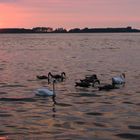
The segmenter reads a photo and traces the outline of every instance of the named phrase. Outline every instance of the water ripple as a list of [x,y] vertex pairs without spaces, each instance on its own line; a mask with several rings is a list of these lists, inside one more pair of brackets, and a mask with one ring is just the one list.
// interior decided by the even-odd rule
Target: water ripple
[[9,94],[7,92],[0,92],[0,96],[1,95]]
[[56,103],[56,105],[64,107],[66,107],[73,106],[71,104],[63,103]]
[[127,126],[131,129],[135,129],[140,130],[140,126],[131,125]]
[[32,98],[0,98],[0,101],[9,102],[20,102],[18,101],[27,102],[35,102],[36,100]]
[[126,101],[122,103],[127,104],[134,104],[136,103],[128,102],[130,101]]
[[13,115],[6,113],[0,113],[0,117],[5,117],[3,118],[7,117],[11,117]]
[[99,95],[91,93],[79,93],[78,95],[82,97],[101,97],[103,95]]
[[[20,139],[34,139],[43,140],[48,139],[52,140],[56,139],[65,140],[75,139],[80,140],[90,140],[95,139],[99,140],[108,139],[112,140],[121,139],[140,139],[139,132],[140,128],[139,123],[139,95],[140,91],[139,87],[140,75],[140,67],[139,63],[140,57],[139,53],[140,51],[140,34],[123,34],[117,33],[119,34],[0,34],[0,73],[1,71],[0,80],[0,136],[8,136],[8,138],[13,140]],[[119,75],[124,71],[126,75],[126,83],[125,87],[108,92],[105,91],[101,92],[94,88],[75,88],[75,81],[84,78],[86,75],[97,74],[102,84],[110,84],[113,76]],[[51,90],[52,88],[52,84],[48,84],[47,81],[40,81],[36,79],[36,75],[52,72],[57,73],[64,71],[67,77],[63,83],[56,83],[56,102],[50,97],[35,97],[34,90],[42,87],[46,87]]]
[[122,133],[115,135],[121,138],[129,139],[134,140],[140,140],[140,134],[136,134],[128,133]]
[[85,114],[89,115],[98,116],[102,116],[103,114],[104,113],[96,112],[89,112]]
[[17,84],[6,84],[4,85],[0,86],[2,87],[26,87],[28,86]]

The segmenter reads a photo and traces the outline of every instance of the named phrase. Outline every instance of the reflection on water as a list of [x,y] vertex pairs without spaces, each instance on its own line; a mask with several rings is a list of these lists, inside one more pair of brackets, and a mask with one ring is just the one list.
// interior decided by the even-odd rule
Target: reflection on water
[[[139,108],[140,104],[139,96],[140,92],[139,86],[140,76],[140,67],[139,63],[140,57],[140,34],[127,34],[123,33],[123,34],[44,34],[1,34],[0,37],[0,114],[0,138],[13,140],[17,139],[37,139],[41,140],[48,139],[66,140],[75,139],[83,140],[87,139],[91,140],[94,139],[98,140],[105,139],[115,140],[122,139],[132,139],[136,140],[140,139],[140,112]],[[75,81],[82,79],[86,75],[97,74],[102,83],[111,83],[111,77],[123,73],[121,72],[126,72],[126,86],[119,89],[108,91],[99,91],[94,88],[75,88]],[[56,85],[56,97],[39,97],[35,96],[34,91],[42,86],[51,89],[52,85],[47,83],[47,80],[40,80],[36,79],[36,75],[46,75],[50,71],[57,74],[63,71],[66,72],[67,78],[64,82],[58,82]]]

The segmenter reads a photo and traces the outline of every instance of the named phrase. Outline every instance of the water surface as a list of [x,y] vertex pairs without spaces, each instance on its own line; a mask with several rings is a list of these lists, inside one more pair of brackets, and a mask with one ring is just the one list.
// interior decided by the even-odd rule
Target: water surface
[[[6,137],[11,140],[37,140],[46,140],[44,139],[57,140],[92,140],[94,139],[99,140],[140,139],[140,90],[139,86],[140,82],[140,34],[129,34],[125,33],[121,34],[113,34],[110,33],[106,34],[0,34],[0,137]],[[105,91],[99,91],[93,88],[86,89],[82,88],[75,88],[75,81],[84,78],[85,75],[96,74],[102,83],[111,83],[111,77],[123,73],[121,72],[126,72],[126,83],[125,87],[107,92]],[[47,98],[39,97],[35,96],[34,92],[37,88],[44,87],[52,88],[52,85],[48,85],[46,80],[37,80],[35,75],[46,74],[50,71],[54,73],[66,72],[67,78],[64,82],[56,84],[56,103],[55,105],[51,97]]]

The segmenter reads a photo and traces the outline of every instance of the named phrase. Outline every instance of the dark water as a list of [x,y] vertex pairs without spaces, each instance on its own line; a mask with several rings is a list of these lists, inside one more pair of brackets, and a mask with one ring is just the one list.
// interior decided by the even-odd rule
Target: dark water
[[[1,34],[0,37],[0,137],[5,137],[11,140],[44,140],[48,139],[53,140],[94,140],[112,140],[125,139],[140,140],[140,34],[47,34]],[[99,91],[93,88],[83,89],[85,88],[75,88],[75,82],[87,75],[96,73],[103,84],[104,83],[111,83],[111,77],[122,73],[125,72],[126,76],[126,83],[125,87],[107,92],[105,91]],[[51,97],[36,97],[34,91],[38,88],[46,86],[51,89],[53,85],[48,85],[46,80],[41,81],[36,79],[36,75],[46,74],[50,71],[54,73],[66,72],[67,78],[64,82],[56,84],[56,104],[54,104]]]

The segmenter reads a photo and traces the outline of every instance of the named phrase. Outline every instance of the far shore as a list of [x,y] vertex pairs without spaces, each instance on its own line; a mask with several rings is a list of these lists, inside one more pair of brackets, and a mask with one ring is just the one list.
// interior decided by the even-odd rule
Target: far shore
[[139,29],[135,29],[129,26],[128,27],[116,28],[84,28],[82,29],[78,28],[74,28],[69,30],[63,29],[65,28],[60,28],[54,29],[50,27],[36,27],[31,29],[19,28],[0,28],[0,32],[1,34],[4,33],[139,33],[140,31]]

